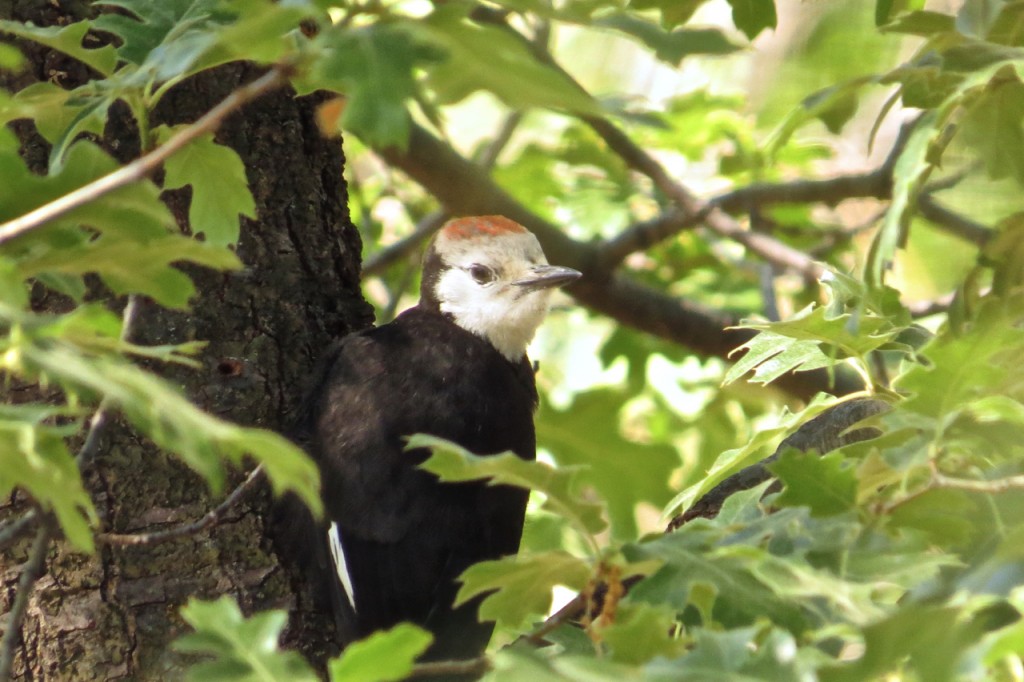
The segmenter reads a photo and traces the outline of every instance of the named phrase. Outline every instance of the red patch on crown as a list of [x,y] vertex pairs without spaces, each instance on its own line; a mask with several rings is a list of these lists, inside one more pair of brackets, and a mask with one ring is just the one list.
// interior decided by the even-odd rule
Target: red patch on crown
[[441,232],[446,238],[455,240],[470,239],[488,236],[499,236],[509,234],[519,234],[528,232],[523,226],[503,216],[497,215],[485,216],[464,217],[451,220],[442,228]]

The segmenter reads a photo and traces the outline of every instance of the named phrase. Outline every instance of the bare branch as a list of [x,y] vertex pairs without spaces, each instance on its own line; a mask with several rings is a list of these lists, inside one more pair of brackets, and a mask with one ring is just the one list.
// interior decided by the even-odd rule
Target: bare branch
[[817,280],[824,271],[823,267],[804,253],[777,240],[769,235],[748,230],[732,217],[714,205],[702,202],[685,187],[673,179],[659,162],[638,146],[624,133],[607,119],[585,116],[585,121],[628,166],[645,175],[689,217],[705,214],[702,222],[713,231],[740,243],[772,264],[793,270],[812,280]]
[[929,193],[921,196],[918,202],[918,208],[922,216],[944,231],[963,240],[974,244],[980,247],[984,246],[992,236],[993,231],[982,225],[943,206]]
[[672,209],[652,219],[636,223],[625,230],[615,237],[604,242],[600,248],[600,268],[611,271],[632,253],[643,251],[698,224],[706,217],[706,213],[688,214],[678,209]]
[[285,84],[291,67],[281,63],[256,80],[234,91],[197,121],[182,130],[158,148],[123,167],[26,214],[0,225],[0,245],[26,234],[71,211],[93,201],[117,189],[142,179],[154,171],[171,156],[192,141],[202,135],[217,129],[226,117],[252,100]]
[[15,649],[21,634],[22,621],[35,583],[42,574],[45,558],[53,532],[52,519],[44,518],[37,531],[35,539],[29,553],[29,557],[22,570],[13,603],[7,615],[6,629],[0,644],[0,680],[7,680],[11,678]]
[[242,482],[215,508],[196,521],[157,532],[134,534],[100,533],[95,537],[99,542],[119,546],[132,546],[156,544],[192,535],[216,525],[222,521],[229,510],[239,502],[261,477],[263,470],[262,464],[252,470]]
[[363,263],[362,272],[363,276],[378,274],[382,271],[396,262],[407,256],[438,230],[450,216],[448,212],[443,210],[438,210],[432,212],[420,220],[412,233],[399,241],[376,252]]

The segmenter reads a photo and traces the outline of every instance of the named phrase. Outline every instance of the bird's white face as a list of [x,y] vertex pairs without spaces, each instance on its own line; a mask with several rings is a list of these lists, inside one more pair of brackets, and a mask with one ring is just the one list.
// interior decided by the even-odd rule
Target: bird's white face
[[449,314],[458,326],[486,339],[510,361],[517,362],[524,356],[526,348],[547,313],[550,295],[554,288],[575,278],[579,274],[572,270],[549,266],[535,235],[525,231],[519,232],[506,232],[499,235],[469,238],[448,238],[443,234],[439,236],[436,248],[447,267],[436,282],[435,293],[441,312]]

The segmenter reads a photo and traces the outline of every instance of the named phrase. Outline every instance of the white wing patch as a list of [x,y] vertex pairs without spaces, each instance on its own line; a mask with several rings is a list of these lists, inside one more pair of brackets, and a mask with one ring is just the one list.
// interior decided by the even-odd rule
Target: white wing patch
[[350,604],[355,612],[356,609],[353,588],[351,578],[349,574],[338,527],[333,521],[328,532],[328,540],[331,553],[338,577],[341,583]]

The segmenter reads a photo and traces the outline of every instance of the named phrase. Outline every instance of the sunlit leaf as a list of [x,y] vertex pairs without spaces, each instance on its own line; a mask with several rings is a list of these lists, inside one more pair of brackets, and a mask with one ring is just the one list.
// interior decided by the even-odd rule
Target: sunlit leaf
[[685,511],[704,494],[727,477],[745,467],[769,456],[772,450],[785,435],[795,429],[798,423],[811,419],[835,404],[835,400],[824,394],[818,394],[803,411],[795,414],[787,414],[775,428],[759,430],[745,446],[723,452],[716,460],[714,464],[701,480],[685,489],[674,497],[665,508],[666,516],[677,510]]
[[181,652],[211,656],[214,660],[191,665],[187,672],[187,680],[230,680],[240,682],[272,682],[276,680],[292,680],[296,682],[314,682],[319,679],[310,666],[298,652],[279,649],[278,643],[281,633],[287,622],[287,612],[279,610],[264,611],[247,618],[243,616],[234,600],[226,595],[215,601],[201,601],[194,598],[181,608],[181,617],[195,630],[173,642],[173,647]]
[[67,390],[106,400],[112,408],[120,410],[143,433],[161,447],[173,452],[204,477],[214,492],[223,488],[223,459],[239,465],[246,454],[263,464],[275,492],[294,491],[314,510],[320,510],[318,468],[300,449],[283,437],[270,431],[244,427],[224,421],[197,408],[166,381],[123,360],[109,357],[88,358],[60,345],[43,349],[28,345],[19,349],[25,368],[63,386]]
[[479,614],[480,620],[492,620],[503,626],[521,628],[532,620],[549,613],[552,601],[552,589],[556,586],[564,586],[578,592],[584,588],[593,571],[588,563],[563,551],[551,551],[540,553],[514,556],[478,563],[466,570],[460,578],[462,585],[458,593],[455,607],[481,594],[488,594],[480,604]]
[[739,50],[740,46],[733,43],[718,29],[676,29],[672,31],[666,31],[658,25],[628,13],[616,13],[600,19],[595,25],[620,31],[638,40],[651,49],[659,59],[678,68],[684,58],[691,55],[725,55]]
[[114,47],[110,45],[92,48],[84,47],[83,40],[93,25],[88,21],[79,21],[62,26],[41,27],[28,23],[6,20],[0,20],[0,30],[47,46],[60,51],[84,63],[104,76],[110,76],[113,72],[117,57]]
[[764,29],[774,29],[778,23],[774,0],[728,0],[732,10],[733,23],[751,40],[755,39]]
[[780,454],[780,458],[767,467],[784,483],[783,493],[776,499],[776,504],[792,506],[808,506],[815,515],[828,515],[846,512],[853,508],[856,500],[857,480],[853,467],[844,466],[843,453],[835,452],[821,456],[814,452],[804,453],[794,449],[789,449]]
[[407,449],[428,448],[432,451],[432,456],[419,466],[438,476],[441,481],[459,482],[487,478],[493,484],[507,484],[526,488],[543,493],[546,498],[545,506],[567,518],[579,529],[588,534],[597,533],[605,528],[602,504],[580,499],[575,490],[576,469],[567,468],[557,469],[541,462],[523,460],[510,452],[497,455],[477,456],[449,441],[424,434],[417,434],[408,439]]
[[447,53],[447,58],[429,70],[429,81],[443,102],[458,102],[476,90],[489,91],[509,106],[515,108],[544,107],[584,114],[600,114],[600,109],[595,101],[564,74],[537,59],[531,52],[527,44],[499,27],[465,22],[457,11],[441,11],[434,13],[422,23],[413,26],[416,35]]
[[622,663],[633,664],[643,663],[657,657],[673,658],[685,648],[682,640],[674,636],[675,610],[665,605],[654,605],[642,602],[621,604],[616,612],[615,619],[609,626],[598,629],[601,639],[610,647],[612,660]]
[[[216,246],[224,246],[236,243],[238,239],[240,216],[256,218],[255,204],[249,188],[244,166],[234,149],[214,143],[212,135],[206,135],[192,142],[169,159],[165,165],[164,189],[176,189],[190,184],[192,190],[189,211],[189,222],[194,234],[203,234],[206,242]],[[174,134],[168,130],[165,135]]]
[[408,678],[417,657],[423,653],[432,641],[432,634],[410,623],[403,623],[385,631],[379,631],[362,640],[348,644],[340,657],[331,660],[328,665],[331,682],[391,682]]
[[570,410],[558,411],[545,405],[541,407],[537,422],[538,437],[551,451],[561,466],[583,467],[577,478],[581,483],[590,484],[607,503],[613,533],[618,537],[626,538],[636,536],[636,505],[645,501],[659,509],[673,494],[669,484],[673,471],[681,465],[676,450],[668,445],[642,443],[626,440],[621,431],[619,414],[622,404],[622,394],[612,389],[600,389],[577,395]]
[[43,420],[59,411],[47,406],[18,405],[4,406],[0,413],[0,496],[8,498],[14,489],[25,490],[43,509],[52,510],[65,536],[76,550],[88,552],[93,550],[92,526],[99,521],[92,501],[83,486],[77,463],[65,445],[64,438],[77,430],[78,424],[74,423],[68,427],[55,427],[46,425]]

